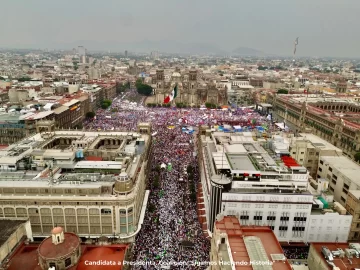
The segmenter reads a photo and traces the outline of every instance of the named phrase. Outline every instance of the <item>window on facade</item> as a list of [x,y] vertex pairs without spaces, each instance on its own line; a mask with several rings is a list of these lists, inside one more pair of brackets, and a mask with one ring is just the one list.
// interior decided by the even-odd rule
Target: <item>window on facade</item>
[[344,197],[341,197],[341,201],[344,202],[346,201]]
[[254,220],[262,220],[262,216],[254,216]]
[[322,168],[320,167],[319,166],[319,171],[322,172]]
[[343,188],[345,189],[349,189],[349,185],[345,184],[344,184]]
[[119,210],[120,214],[121,215],[126,215],[126,210],[125,209],[121,209]]
[[279,226],[279,230],[281,231],[285,231],[289,229],[288,228],[287,226]]
[[240,219],[245,220],[249,220],[249,216],[245,215],[241,215],[240,218]]
[[334,192],[334,188],[330,186],[330,191]]
[[267,220],[271,221],[269,220],[273,221],[276,220],[276,216],[268,216],[267,219]]
[[301,152],[301,154],[304,154],[304,152]]
[[333,171],[331,167],[329,167],[329,171],[332,172]]
[[131,208],[130,208],[127,210],[128,214],[132,214],[133,210],[132,206]]
[[101,209],[101,214],[111,214],[111,209]]
[[281,219],[279,220],[284,221],[289,221],[289,217],[285,217],[283,216],[279,218]]
[[320,159],[320,164],[323,165],[325,163],[321,160]]
[[306,221],[307,218],[305,217],[294,217],[294,221]]

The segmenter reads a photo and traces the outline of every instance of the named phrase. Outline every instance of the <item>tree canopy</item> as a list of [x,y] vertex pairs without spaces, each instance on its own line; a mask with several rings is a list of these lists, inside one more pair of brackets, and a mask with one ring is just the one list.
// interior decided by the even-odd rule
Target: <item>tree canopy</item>
[[32,79],[29,77],[23,77],[16,79],[20,82],[30,81]]
[[103,100],[102,105],[101,104],[102,109],[106,109],[110,107],[112,103],[112,101],[110,100]]
[[153,88],[149,85],[143,83],[141,79],[138,79],[136,82],[136,88],[138,93],[142,95],[149,96],[152,94],[153,90]]
[[288,94],[288,90],[284,89],[280,89],[276,92],[279,94]]
[[130,89],[130,82],[126,82],[125,84],[119,83],[116,84],[116,92],[119,94],[126,91],[128,89]]
[[208,103],[205,103],[206,108],[211,109],[216,109],[217,107],[217,105],[212,103],[206,102]]
[[94,118],[95,117],[95,113],[92,111],[86,113],[86,118]]
[[357,152],[354,156],[355,161],[358,162],[360,161],[360,152]]

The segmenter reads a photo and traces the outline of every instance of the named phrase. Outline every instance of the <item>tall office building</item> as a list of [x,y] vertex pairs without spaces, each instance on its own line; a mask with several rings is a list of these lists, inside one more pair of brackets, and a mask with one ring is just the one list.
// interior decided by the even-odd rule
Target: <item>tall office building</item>
[[128,56],[128,52],[129,51],[125,50],[125,55],[124,53],[126,59]]

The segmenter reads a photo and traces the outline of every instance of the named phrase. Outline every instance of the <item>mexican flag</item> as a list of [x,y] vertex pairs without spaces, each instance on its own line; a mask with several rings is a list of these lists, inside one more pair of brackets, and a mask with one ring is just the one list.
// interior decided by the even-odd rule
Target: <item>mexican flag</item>
[[164,103],[166,104],[170,102],[177,97],[177,84],[176,84],[173,90],[170,94],[171,95],[169,95],[164,99]]

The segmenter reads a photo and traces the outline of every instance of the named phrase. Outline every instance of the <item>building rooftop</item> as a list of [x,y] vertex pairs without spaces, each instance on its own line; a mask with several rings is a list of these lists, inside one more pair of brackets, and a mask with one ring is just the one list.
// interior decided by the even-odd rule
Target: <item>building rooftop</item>
[[[262,261],[273,261],[272,268],[258,268],[261,269],[265,269],[288,270],[292,269],[290,264],[286,259],[277,261],[274,257],[283,257],[283,251],[275,235],[270,227],[262,226],[242,226],[237,218],[228,216],[215,223],[216,229],[228,235],[228,240],[231,252],[231,256],[235,262],[247,262],[259,260]],[[243,266],[238,265],[234,267],[237,270],[251,270],[255,269],[251,265]],[[260,254],[262,249],[265,253]]]
[[73,233],[64,233],[65,238],[63,242],[56,245],[53,244],[51,236],[47,238],[39,245],[38,249],[39,255],[43,257],[48,259],[53,258],[60,258],[66,255],[75,251],[78,246],[79,246],[81,241],[77,235]]
[[20,114],[6,113],[2,113],[4,114],[0,114],[0,122],[13,121],[18,121],[20,116]]
[[334,170],[335,169],[346,177],[350,180],[358,185],[360,185],[360,180],[359,176],[360,166],[354,162],[350,159],[344,156],[335,157],[333,156],[324,156],[320,158],[323,160],[325,164],[328,163],[330,167]]
[[359,200],[360,200],[360,190],[349,190],[349,194],[351,194],[356,198]]
[[[77,265],[70,268],[67,270],[85,270],[89,269],[94,270],[100,270],[104,269],[104,266],[100,265],[89,266],[88,263],[90,261],[107,260],[105,261],[123,261],[125,257],[125,253],[128,245],[109,244],[111,245],[101,246],[81,244],[81,256],[79,261]],[[38,244],[31,244],[25,245],[25,243],[21,244],[10,258],[8,270],[42,270],[38,263]],[[111,265],[107,265],[105,270],[122,270],[124,267],[117,265],[113,266]]]
[[314,147],[319,148],[321,148],[325,150],[334,150],[340,152],[342,152],[343,151],[332,144],[313,134],[309,133],[300,133],[299,135],[302,137],[295,137],[294,139],[296,140],[305,139],[312,143]]
[[[336,257],[333,258],[335,259],[331,262],[340,270],[348,270],[359,269],[360,267],[360,258],[356,258],[354,255],[351,259],[351,264],[349,260],[346,255],[344,258]],[[322,247],[327,247],[330,251],[334,251],[340,248],[344,251],[346,250],[344,249],[350,249],[349,244],[347,243],[329,243],[325,242],[327,243],[313,243],[312,246],[316,251],[319,257],[321,257],[325,262],[326,264],[326,260],[322,253]],[[334,268],[329,264],[328,265],[328,269],[331,270]]]
[[4,219],[0,219],[0,232],[1,230],[0,239],[0,248],[9,238],[18,228],[18,227],[26,222],[25,220],[16,220]]

